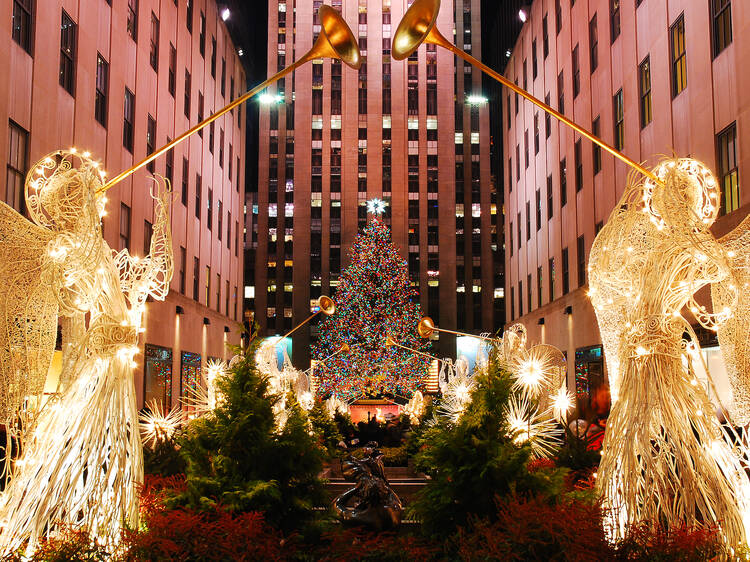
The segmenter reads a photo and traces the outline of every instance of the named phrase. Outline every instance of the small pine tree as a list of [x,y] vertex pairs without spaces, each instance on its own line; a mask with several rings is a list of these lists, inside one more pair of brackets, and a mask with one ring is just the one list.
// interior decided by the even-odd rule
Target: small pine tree
[[409,284],[408,267],[391,240],[390,230],[379,218],[373,218],[356,238],[350,252],[351,264],[342,274],[335,296],[336,312],[320,324],[318,342],[312,346],[313,357],[318,360],[326,359],[347,344],[350,348],[348,352],[340,353],[318,366],[317,374],[320,378],[318,392],[321,397],[335,395],[345,399],[355,399],[363,395],[376,396],[410,396],[418,389],[423,390],[429,364],[428,360],[416,353],[394,346],[386,347],[385,342],[388,335],[404,346],[424,351],[430,344],[418,336],[416,328],[421,316],[416,292]]
[[324,496],[323,486],[318,476],[322,468],[323,451],[315,437],[310,435],[307,417],[298,405],[293,405],[289,418],[282,430],[277,429],[272,408],[278,397],[268,395],[268,382],[257,370],[254,362],[255,346],[245,352],[245,359],[235,366],[230,373],[218,383],[224,399],[214,412],[191,422],[180,440],[181,452],[186,462],[186,490],[173,498],[170,505],[210,510],[220,506],[231,511],[262,511],[269,522],[284,530],[294,529],[313,515],[313,506],[322,505]]

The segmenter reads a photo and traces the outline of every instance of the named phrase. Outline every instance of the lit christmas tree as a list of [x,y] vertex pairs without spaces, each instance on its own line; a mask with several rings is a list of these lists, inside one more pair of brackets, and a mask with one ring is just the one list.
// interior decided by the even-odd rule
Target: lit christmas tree
[[[335,296],[336,312],[320,324],[318,342],[312,349],[313,358],[321,362],[315,367],[318,378],[317,393],[323,398],[334,395],[346,400],[352,400],[364,396],[388,396],[409,398],[417,390],[423,391],[430,360],[418,354],[395,346],[386,347],[385,342],[389,335],[400,344],[423,351],[429,346],[429,342],[419,337],[416,328],[421,316],[417,302],[418,292],[409,286],[407,265],[392,242],[389,228],[377,217],[385,209],[382,200],[368,201],[368,211],[376,215],[357,236],[350,253],[351,264],[342,274]],[[345,343],[349,347],[349,351],[337,353]]]

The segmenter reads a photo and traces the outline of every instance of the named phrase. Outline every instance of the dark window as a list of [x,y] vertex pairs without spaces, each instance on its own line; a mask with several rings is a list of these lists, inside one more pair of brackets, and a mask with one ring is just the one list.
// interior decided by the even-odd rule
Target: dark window
[[560,162],[559,172],[560,178],[560,191],[561,207],[565,206],[567,202],[567,177],[566,160],[564,157]]
[[524,158],[525,165],[525,169],[528,169],[529,163],[529,151],[528,134],[528,130],[525,130],[524,135],[524,140],[525,160]]
[[527,201],[525,211],[526,209],[526,237],[527,241],[529,241],[531,236],[531,220],[530,207],[530,203],[531,202]]
[[536,230],[539,231],[541,227],[542,215],[541,191],[541,190],[537,188],[536,193]]
[[532,308],[532,278],[531,274],[527,274],[527,299],[528,311],[531,312]]
[[619,37],[621,29],[620,12],[620,0],[610,0],[610,12],[611,34],[611,42],[613,43]]
[[189,179],[189,166],[187,158],[183,156],[182,167],[182,180],[181,201],[184,206],[187,206],[188,201]]
[[144,220],[144,232],[143,251],[143,255],[145,256],[149,255],[150,251],[153,234],[153,227],[152,223],[147,220]]
[[211,74],[212,78],[216,79],[216,61],[217,45],[216,38],[212,36],[211,43],[211,62],[210,60],[211,68]]
[[213,218],[212,206],[213,202],[213,190],[209,187],[207,194],[207,202],[206,206],[207,214],[207,222],[206,220],[208,230],[212,230]]
[[21,213],[24,211],[24,184],[27,168],[29,133],[13,121],[9,121],[9,147],[6,176],[6,191],[5,202],[12,207]]
[[556,33],[559,34],[562,29],[562,12],[560,0],[555,0],[555,11],[556,29]]
[[558,76],[557,82],[558,94],[558,111],[564,115],[564,71],[561,71]]
[[523,281],[519,280],[518,287],[518,297],[519,313],[519,317],[523,316]]
[[99,54],[97,54],[96,84],[95,105],[95,118],[102,126],[107,127],[108,93],[109,63]]
[[32,54],[32,39],[33,23],[32,19],[33,9],[33,0],[14,0],[13,4],[12,27],[12,37],[27,53]]
[[158,71],[159,42],[159,21],[154,13],[152,11],[151,18],[151,25],[150,48],[150,64],[155,71]]
[[123,138],[123,145],[129,152],[133,152],[134,120],[135,98],[134,94],[130,90],[126,88],[124,98],[124,115]]
[[553,301],[555,297],[554,293],[555,291],[555,262],[553,257],[548,260],[548,271],[549,281],[548,285],[549,297],[549,302]]
[[219,165],[223,170],[224,156],[224,150],[225,138],[224,129],[220,127],[219,144]]
[[543,56],[545,61],[549,54],[549,44],[548,23],[548,19],[546,13],[543,18],[543,27],[542,25],[543,33]]
[[519,250],[521,249],[522,239],[522,233],[521,214],[519,211],[517,214],[517,230],[518,244],[517,246]]
[[185,73],[185,80],[184,103],[184,113],[189,120],[190,116],[191,96],[191,75],[186,68]]
[[200,175],[196,173],[196,181],[195,204],[195,208],[194,210],[196,218],[200,220],[201,216],[201,206],[202,184],[202,180]]
[[542,266],[537,266],[537,306],[540,307],[542,306],[543,292],[543,270]]
[[641,128],[646,127],[652,120],[651,78],[650,65],[650,57],[648,56],[639,64],[639,84],[640,106],[640,118]]
[[613,99],[613,110],[614,132],[614,145],[617,150],[622,150],[624,146],[624,115],[623,92],[621,88],[615,95]]
[[[203,121],[204,117],[204,97],[203,93],[199,90],[198,96],[197,120],[199,123]],[[203,129],[198,129],[198,135],[202,138],[203,136]]]
[[[170,148],[167,152],[165,156],[165,177],[169,182],[171,188],[173,188],[174,176],[174,148]],[[167,136],[167,144],[172,140]]]
[[713,20],[712,35],[714,56],[720,54],[732,41],[731,0],[710,0]]
[[205,14],[201,11],[199,18],[199,51],[201,56],[205,58],[206,34],[206,19]]
[[538,113],[535,113],[534,118],[534,151],[535,155],[538,154],[540,146],[539,131],[539,117]]
[[569,293],[569,270],[568,247],[562,249],[562,289],[563,295]]
[[722,193],[722,204],[721,209],[722,213],[728,213],[735,210],[739,207],[739,190],[737,156],[736,141],[736,123],[733,123],[717,135],[718,166]]
[[224,97],[226,92],[226,63],[225,58],[222,57],[221,64],[221,82],[220,84],[221,96]]
[[193,23],[193,0],[186,0],[186,26],[189,32],[192,33]]
[[510,252],[511,257],[513,256],[514,248],[514,237],[513,224],[511,220],[510,225],[509,232]]
[[573,94],[575,100],[580,91],[580,71],[579,50],[579,46],[577,45],[573,48],[572,59],[573,83]]
[[231,216],[231,212],[227,212],[227,224],[226,241],[226,245],[228,249],[231,249],[231,231],[232,225]]
[[179,277],[179,290],[181,294],[185,294],[186,288],[186,250],[184,247],[180,247]]
[[514,287],[510,287],[510,306],[511,304],[510,314],[511,320],[515,320],[515,298]]
[[75,91],[76,42],[77,38],[77,26],[64,10],[61,19],[60,59],[59,72],[59,83],[69,94],[74,95]]
[[170,42],[169,70],[168,75],[168,90],[171,96],[174,98],[176,89],[176,67],[177,55],[176,48]]
[[586,284],[586,268],[585,249],[585,245],[584,236],[582,235],[577,238],[577,246],[578,286],[581,287]]
[[520,148],[518,144],[516,146],[516,180],[520,182]]
[[[592,153],[593,173],[594,175],[598,174],[601,170],[601,148],[597,143],[592,143]],[[600,118],[598,115],[592,122],[592,132],[595,137],[600,138],[601,133],[600,128]]]
[[121,203],[119,239],[119,250],[130,249],[131,216],[130,207],[123,203]]
[[193,287],[193,298],[195,301],[199,301],[200,287],[200,262],[198,257],[194,257]]
[[687,87],[687,76],[686,55],[684,15],[680,15],[670,29],[671,68],[672,88],[672,96],[675,97]]
[[[217,205],[217,237],[220,242],[222,240],[223,232],[223,204],[221,200],[218,200]],[[213,191],[209,190],[209,197],[212,197],[212,192]]]
[[[549,113],[545,112],[545,138],[548,139],[551,134],[551,117]],[[545,97],[545,104],[550,107],[550,95],[548,92]]]
[[589,23],[589,37],[590,59],[590,70],[592,73],[598,68],[598,37],[597,16],[595,13]]
[[583,174],[582,151],[582,141],[580,138],[575,142],[574,149],[575,171],[575,182],[576,192],[582,191],[583,185]]
[[[155,149],[156,135],[156,122],[151,115],[148,115],[147,122],[146,149],[146,155],[148,156],[152,154]],[[148,171],[153,174],[154,172],[154,162],[153,160],[146,165]]]
[[537,43],[535,38],[532,42],[532,79],[536,79],[538,73],[537,50]]
[[547,177],[547,213],[548,219],[552,219],[554,211],[553,200],[553,185],[552,174]]
[[127,32],[134,41],[137,41],[137,28],[138,6],[138,0],[127,0],[128,5],[127,20]]

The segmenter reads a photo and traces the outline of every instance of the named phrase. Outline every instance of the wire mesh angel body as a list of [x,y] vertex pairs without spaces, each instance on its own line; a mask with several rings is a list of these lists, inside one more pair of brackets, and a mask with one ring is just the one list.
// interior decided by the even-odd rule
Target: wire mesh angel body
[[702,323],[721,322],[723,317],[710,318],[692,297],[701,286],[724,279],[729,272],[723,252],[708,230],[716,215],[716,182],[706,168],[691,159],[665,161],[655,171],[665,185],[656,185],[649,181],[628,188],[617,211],[617,229],[601,230],[599,247],[613,247],[634,237],[630,252],[639,268],[622,267],[619,285],[598,297],[624,312],[624,326],[616,343],[621,361],[619,399],[614,403],[608,420],[597,483],[613,516],[609,524],[613,536],[621,536],[626,524],[647,521],[671,526],[694,525],[696,521],[718,525],[731,545],[741,544],[747,535],[747,522],[743,520],[750,496],[747,476],[723,433],[704,389],[688,371],[683,333],[691,328],[680,312],[686,304]]
[[[137,487],[143,480],[143,463],[133,377],[134,360],[146,296],[164,300],[172,274],[172,253],[170,229],[171,191],[165,190],[156,199],[154,227],[150,255],[145,258],[130,256],[127,250],[114,253],[100,236],[94,254],[99,257],[94,271],[72,280],[70,287],[79,293],[76,303],[85,298],[90,320],[82,341],[77,342],[78,350],[71,368],[76,375],[60,399],[45,406],[19,460],[12,480],[0,499],[0,550],[6,554],[23,546],[30,553],[46,534],[52,532],[57,524],[83,526],[102,543],[113,545],[118,541],[122,525],[135,526],[138,519]],[[102,183],[93,181],[87,186],[92,194]],[[66,255],[58,258],[64,265]]]

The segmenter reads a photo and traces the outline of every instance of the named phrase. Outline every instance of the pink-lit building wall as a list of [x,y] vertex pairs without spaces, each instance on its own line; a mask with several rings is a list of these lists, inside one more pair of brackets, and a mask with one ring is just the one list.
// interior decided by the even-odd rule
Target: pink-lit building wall
[[[0,153],[9,166],[0,180],[0,197],[19,208],[10,186],[15,168],[27,167],[56,149],[73,147],[91,152],[111,177],[146,157],[150,118],[155,121],[155,137],[148,143],[156,149],[225,105],[245,87],[244,71],[215,3],[210,0],[81,0],[10,0],[0,5],[0,40],[4,46],[0,55]],[[136,387],[141,405],[148,382],[151,398],[161,398],[176,406],[183,389],[182,378],[194,376],[209,357],[230,358],[225,343],[239,344],[238,323],[242,317],[242,276],[241,227],[243,222],[245,130],[244,111],[236,111],[217,120],[213,135],[207,129],[174,148],[173,159],[163,155],[155,161],[154,172],[172,178],[175,195],[172,222],[175,273],[166,302],[147,302]],[[148,239],[146,221],[153,221],[153,200],[149,197],[150,173],[143,168],[108,192],[107,216],[103,220],[104,237],[112,248],[120,250],[122,233],[128,233],[130,253],[142,256]],[[60,76],[66,17],[73,23],[73,70],[69,83]],[[95,118],[98,57],[108,63],[105,118]],[[135,95],[132,151],[124,147],[125,88]],[[149,365],[149,380],[144,382],[144,360],[153,356],[154,346],[172,353]],[[155,380],[171,370],[171,379]],[[22,160],[15,156],[19,146]],[[215,73],[210,71],[215,56]]]
[[[749,213],[750,191],[743,188],[743,180],[750,171],[750,153],[744,150],[750,135],[750,77],[743,66],[750,56],[750,4],[736,0],[721,3],[726,11],[713,12],[712,2],[683,0],[575,0],[536,0],[508,61],[505,75],[558,110],[561,84],[565,115],[595,133],[595,119],[599,117],[599,136],[610,145],[615,145],[615,96],[622,90],[623,153],[651,167],[666,155],[690,156],[706,163],[723,183],[733,181],[738,185],[729,198],[729,210],[713,226],[717,236],[726,233]],[[601,341],[593,309],[588,301],[586,265],[593,239],[622,195],[630,169],[602,151],[600,172],[594,173],[594,145],[584,138],[580,150],[580,190],[576,184],[576,142],[580,136],[552,118],[548,138],[545,129],[545,114],[529,102],[517,101],[505,91],[503,98],[505,220],[506,324],[521,322],[529,329],[529,339],[554,344],[566,352],[570,387],[590,374],[596,379],[605,369],[596,349]],[[644,117],[642,98],[647,89],[638,82],[647,56],[650,68],[650,120]],[[680,71],[679,57],[682,45],[678,28],[683,21],[687,85],[680,92],[673,83]],[[733,135],[736,166],[719,162],[719,153]],[[561,161],[565,158],[567,203],[561,204]],[[580,89],[574,96],[575,55],[577,46]],[[564,289],[564,249],[568,249],[568,291]],[[591,46],[595,44],[597,65],[592,72]],[[551,294],[550,260],[554,260],[554,289]],[[539,128],[538,151],[535,142],[535,117]],[[545,55],[545,19],[549,52]],[[583,264],[583,275],[579,281],[578,266]],[[727,205],[727,192],[721,202]]]

